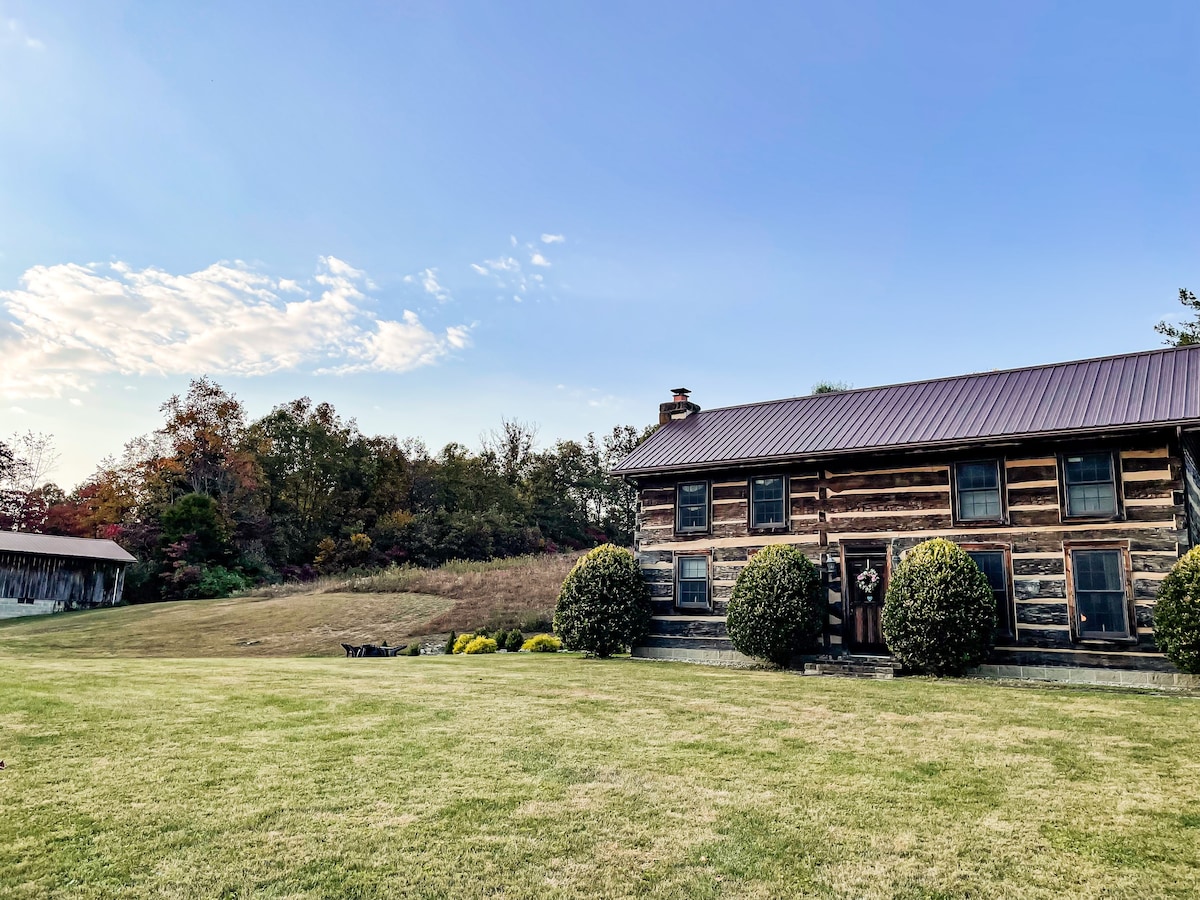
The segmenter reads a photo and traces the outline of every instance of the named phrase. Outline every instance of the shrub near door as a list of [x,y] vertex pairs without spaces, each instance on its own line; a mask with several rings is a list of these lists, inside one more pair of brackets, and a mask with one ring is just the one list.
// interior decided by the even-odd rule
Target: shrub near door
[[992,648],[996,619],[994,595],[986,577],[967,553],[955,543],[939,538],[922,543],[910,550],[895,569],[887,589],[882,615],[882,630],[888,649],[908,667],[933,674],[958,675],[983,662]]

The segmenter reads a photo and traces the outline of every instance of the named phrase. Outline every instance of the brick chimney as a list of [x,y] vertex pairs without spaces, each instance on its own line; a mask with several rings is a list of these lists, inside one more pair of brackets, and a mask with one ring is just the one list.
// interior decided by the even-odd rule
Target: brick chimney
[[659,424],[663,425],[673,420],[685,418],[692,414],[700,411],[700,407],[689,400],[690,391],[684,387],[672,389],[673,398],[672,402],[660,404]]

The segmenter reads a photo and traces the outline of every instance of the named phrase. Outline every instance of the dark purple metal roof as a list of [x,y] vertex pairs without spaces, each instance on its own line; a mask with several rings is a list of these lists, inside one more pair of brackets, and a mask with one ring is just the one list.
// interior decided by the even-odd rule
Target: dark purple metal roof
[[702,411],[664,425],[612,470],[614,474],[643,474],[657,471],[888,449],[903,449],[1072,432],[1200,422],[1200,349],[1199,345],[1094,359],[816,395]]

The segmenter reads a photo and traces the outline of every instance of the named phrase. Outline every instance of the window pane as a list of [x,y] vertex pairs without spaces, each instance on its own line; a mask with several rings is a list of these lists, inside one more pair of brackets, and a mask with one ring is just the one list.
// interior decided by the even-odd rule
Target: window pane
[[996,463],[988,462],[984,463],[974,463],[960,464],[956,466],[958,487],[961,490],[988,489],[995,489],[999,488],[998,475],[998,467]]
[[703,483],[681,484],[678,491],[679,505],[679,529],[702,529],[707,528],[707,515],[708,511],[707,492],[707,484]]
[[782,525],[784,521],[784,483],[781,477],[755,479],[752,483],[752,526],[759,527],[773,525]]
[[1104,484],[1085,484],[1068,486],[1068,514],[1073,515],[1114,515],[1116,511],[1115,491],[1113,483]]
[[707,585],[703,582],[689,582],[681,582],[679,588],[679,603],[682,607],[684,605],[699,606],[707,606]]
[[998,519],[1001,515],[1001,504],[998,490],[973,490],[959,492],[959,519]]
[[968,551],[968,555],[973,559],[988,579],[989,584],[994,591],[1006,592],[1005,555],[1003,551]]
[[1068,484],[1104,482],[1111,482],[1113,478],[1111,453],[1098,453],[1070,457],[1066,458],[1066,480]]
[[707,559],[703,557],[685,557],[680,559],[680,579],[707,579]]
[[1110,635],[1114,637],[1126,637],[1129,633],[1126,621],[1125,600],[1123,592],[1087,592],[1081,591],[1077,594],[1080,622],[1080,633],[1089,635],[1096,634]]

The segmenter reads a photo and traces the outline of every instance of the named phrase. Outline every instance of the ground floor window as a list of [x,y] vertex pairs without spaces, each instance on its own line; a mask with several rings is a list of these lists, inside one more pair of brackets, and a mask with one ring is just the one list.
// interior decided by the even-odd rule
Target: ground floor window
[[1073,601],[1073,623],[1077,636],[1082,639],[1120,640],[1132,638],[1135,634],[1131,620],[1126,558],[1126,549],[1118,547],[1082,547],[1075,545],[1068,549],[1070,569],[1069,583]]
[[31,605],[35,604],[35,600],[32,598],[18,598],[17,603],[20,604]]
[[705,609],[709,608],[709,577],[707,556],[685,556],[677,558],[677,605],[682,608]]
[[987,578],[995,599],[995,606],[997,618],[997,637],[1014,637],[1013,611],[1009,588],[1009,571],[1008,556],[1004,548],[991,548],[981,547],[967,549],[968,554]]

